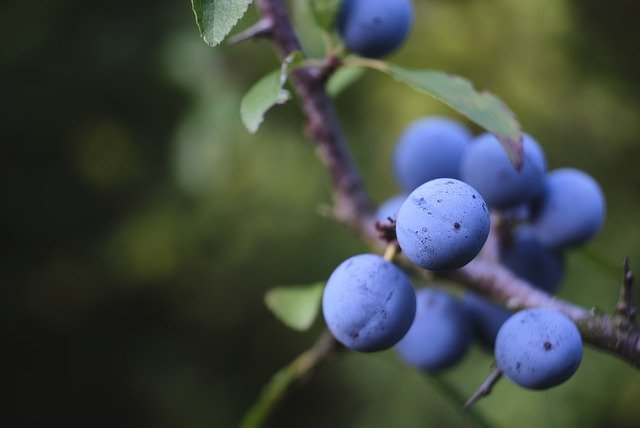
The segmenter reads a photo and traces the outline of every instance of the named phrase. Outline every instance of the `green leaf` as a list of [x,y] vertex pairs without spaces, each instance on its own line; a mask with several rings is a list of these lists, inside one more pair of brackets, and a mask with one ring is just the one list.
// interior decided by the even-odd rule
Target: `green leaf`
[[284,324],[293,329],[302,331],[308,329],[316,318],[319,311],[321,298],[324,286],[324,283],[311,284],[313,285],[281,287],[274,288],[268,291],[265,296],[265,302],[267,306]]
[[522,133],[520,125],[515,115],[506,104],[493,94],[486,91],[478,92],[468,80],[458,76],[438,71],[406,69],[395,65],[378,61],[359,60],[356,64],[369,66],[389,74],[397,81],[404,83],[416,90],[427,94],[441,101],[495,135],[504,147],[513,165],[519,170],[522,166],[523,158]]
[[319,26],[325,30],[331,32],[333,30],[335,19],[340,7],[340,0],[310,0],[310,5],[314,19]]
[[291,98],[289,91],[283,89],[289,73],[297,67],[303,62],[304,58],[301,52],[297,51],[290,54],[283,62],[281,68],[268,74],[255,83],[245,95],[241,101],[240,112],[242,121],[246,128],[252,133],[256,133],[264,119],[264,116],[269,109],[277,104],[283,104]]
[[364,67],[340,67],[330,78],[327,83],[326,90],[329,95],[333,98],[337,97],[340,93],[363,76],[366,70]]
[[206,43],[213,47],[219,44],[229,33],[236,24],[244,15],[253,0],[192,0],[192,7],[200,33]]
[[282,74],[281,70],[276,70],[266,75],[256,83],[253,86],[241,100],[240,111],[242,121],[246,128],[252,133],[256,133],[264,119],[264,115],[273,105],[286,103],[290,98],[290,93],[282,87],[286,81],[286,75]]

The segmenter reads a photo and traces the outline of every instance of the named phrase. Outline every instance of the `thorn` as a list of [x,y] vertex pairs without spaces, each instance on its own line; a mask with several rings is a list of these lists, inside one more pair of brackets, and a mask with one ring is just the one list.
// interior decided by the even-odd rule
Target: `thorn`
[[492,366],[491,372],[485,380],[469,399],[462,408],[463,411],[468,409],[472,406],[478,401],[482,398],[489,395],[493,387],[498,381],[502,377],[503,373],[494,363]]
[[637,309],[633,301],[633,274],[630,268],[629,258],[627,256],[624,261],[623,266],[623,283],[621,289],[619,299],[616,305],[615,312],[624,317],[631,323],[635,323],[637,311]]
[[263,18],[256,23],[245,30],[233,36],[229,39],[228,44],[233,45],[252,39],[271,36],[274,27],[272,19]]

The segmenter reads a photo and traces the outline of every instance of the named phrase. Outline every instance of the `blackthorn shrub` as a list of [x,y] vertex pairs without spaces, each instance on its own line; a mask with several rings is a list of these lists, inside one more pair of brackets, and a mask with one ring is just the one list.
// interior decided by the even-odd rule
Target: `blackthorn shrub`
[[591,238],[597,233],[604,221],[605,215],[605,199],[603,193],[598,184],[590,175],[576,169],[564,168],[547,173],[544,183],[544,192],[534,206],[534,212],[532,225],[539,241],[546,245],[556,247],[576,246],[585,242]]
[[553,310],[542,308],[535,308],[521,311],[513,315],[503,324],[498,333],[495,345],[495,354],[497,365],[510,380],[523,387],[531,389],[546,389],[561,384],[573,375],[581,362],[583,348],[581,336],[576,326],[571,320],[561,313]]
[[457,363],[463,356],[467,350],[473,338],[471,321],[461,302],[457,298],[445,291],[437,288],[429,287],[418,290],[416,294],[417,304],[415,318],[408,332],[395,347],[401,359],[410,365],[425,371],[435,371],[449,367]]
[[325,320],[329,329],[336,339],[350,349],[367,352],[383,350],[396,344],[407,332],[414,318],[416,307],[416,296],[410,281],[406,274],[392,263],[375,254],[360,254],[352,257],[342,262],[330,276],[325,287],[322,302],[322,307]]
[[518,171],[512,165],[507,154],[496,137],[491,134],[485,133],[474,139],[463,157],[460,176],[462,180],[476,189],[483,197],[490,207],[500,209],[511,208],[530,201],[540,193],[543,187],[546,160],[543,151],[535,140],[527,134],[523,134],[523,142],[524,156],[522,169]]
[[411,0],[342,0],[337,20],[337,29],[348,49],[364,57],[377,58],[387,55],[400,46],[407,36],[411,28],[413,20],[413,6]]
[[397,181],[405,191],[410,192],[419,186],[433,179],[440,178],[459,178],[461,160],[472,138],[470,131],[462,124],[453,120],[442,117],[428,117],[414,122],[404,130],[396,145],[393,160],[394,173]]
[[488,236],[490,225],[488,209],[481,195],[470,186],[458,180],[447,178],[442,178],[429,181],[414,190],[403,204],[398,214],[396,228],[398,242],[405,255],[415,264],[429,270],[451,270],[459,268],[471,261],[480,251]]
[[[442,289],[427,287],[416,293],[405,271],[393,263],[400,250],[414,265],[431,271],[428,278],[452,280],[507,303],[509,307],[558,307],[581,321],[590,342],[638,365],[636,310],[631,297],[631,272],[626,265],[624,287],[614,316],[602,315],[550,297],[562,283],[564,249],[587,242],[600,229],[605,217],[605,199],[597,183],[586,173],[568,167],[548,173],[544,151],[530,135],[524,134],[520,148],[520,124],[507,106],[490,93],[477,91],[466,79],[433,70],[416,70],[370,58],[379,58],[396,50],[408,36],[415,17],[411,0],[342,0],[338,2],[310,1],[315,21],[326,34],[326,57],[308,58],[287,15],[285,3],[278,0],[257,0],[261,21],[235,36],[235,42],[263,36],[271,39],[284,64],[258,81],[241,102],[241,117],[251,132],[255,132],[267,109],[288,99],[288,82],[297,93],[308,121],[307,134],[313,139],[332,180],[335,202],[331,215],[369,242],[377,238],[387,242],[385,255],[359,254],[344,261],[332,272],[322,292],[322,312],[331,335],[323,334],[311,348],[276,375],[247,420],[261,419],[289,385],[343,345],[356,351],[371,352],[394,347],[406,363],[429,372],[451,367],[462,358],[474,336],[494,351],[497,367],[470,401],[488,392],[486,385],[500,378],[500,371],[521,387],[543,390],[564,382],[578,369],[582,356],[582,340],[576,325],[563,313],[548,309],[527,309],[515,314],[468,290],[461,301]],[[370,197],[353,162],[325,90],[342,66],[376,69],[422,93],[431,95],[490,132],[474,138],[462,124],[440,117],[421,119],[407,127],[396,144],[393,161],[394,175],[403,192],[380,206],[374,218],[387,224],[373,224]],[[277,316],[296,329],[308,328],[317,312],[320,284],[305,290],[278,290],[282,299],[266,300]],[[211,11],[199,2],[191,2],[202,35],[209,44],[218,44],[222,33],[230,31],[249,2],[237,0],[229,15],[217,14],[224,27],[212,24]],[[475,263],[458,272],[440,272],[460,269],[477,257],[489,237],[491,211],[494,229],[488,246]],[[543,291],[538,293],[515,281],[507,270]],[[335,45],[331,29],[337,31],[351,55]],[[404,265],[407,269],[418,275],[416,266]],[[300,301],[305,318],[296,313]]]

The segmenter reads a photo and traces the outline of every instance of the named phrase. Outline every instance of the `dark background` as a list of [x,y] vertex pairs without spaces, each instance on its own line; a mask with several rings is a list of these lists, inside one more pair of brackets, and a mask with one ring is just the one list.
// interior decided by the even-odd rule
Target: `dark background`
[[[2,216],[4,255],[0,291],[4,369],[1,385],[10,398],[1,417],[6,426],[88,426],[223,427],[236,425],[271,374],[311,344],[322,327],[321,321],[308,333],[289,332],[262,305],[263,291],[279,284],[303,284],[323,280],[342,259],[366,249],[354,236],[317,214],[321,204],[330,202],[329,180],[301,132],[302,119],[294,101],[269,113],[260,133],[251,136],[241,125],[238,112],[240,98],[257,78],[279,65],[266,42],[209,48],[200,40],[188,1],[128,2],[124,3],[62,0],[45,2],[4,2],[0,8],[4,200]],[[640,230],[637,219],[640,190],[640,71],[638,7],[632,0],[432,0],[417,3],[416,25],[407,43],[391,60],[408,66],[441,69],[460,74],[501,96],[517,113],[523,125],[545,148],[550,168],[572,166],[586,170],[600,182],[608,200],[608,219],[601,233],[588,248],[568,255],[567,279],[559,295],[587,307],[613,308],[621,279],[616,270],[626,254],[640,272]],[[469,423],[452,404],[443,400],[428,379],[400,365],[391,351],[373,355],[350,354],[325,365],[281,405],[270,422],[274,426],[459,426]],[[527,392],[504,380],[478,408],[497,426],[633,427],[640,418],[640,375],[623,362],[588,349],[579,372],[568,383],[547,392]],[[401,129],[417,117],[438,113],[462,119],[442,105],[371,72],[337,100],[338,111],[372,195],[380,202],[398,191],[391,176],[389,157]],[[466,396],[481,382],[491,361],[489,355],[475,349],[460,366],[442,375]],[[305,13],[304,1],[292,1],[308,50],[319,55],[321,46]],[[253,7],[238,29],[256,20]]]

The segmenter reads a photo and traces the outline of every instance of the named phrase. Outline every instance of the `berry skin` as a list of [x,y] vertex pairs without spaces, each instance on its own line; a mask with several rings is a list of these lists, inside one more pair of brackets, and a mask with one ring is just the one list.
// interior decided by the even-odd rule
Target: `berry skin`
[[495,354],[497,365],[511,381],[523,387],[531,389],[546,389],[561,384],[573,375],[581,362],[583,347],[580,334],[574,323],[563,314],[549,309],[536,308],[521,311],[513,315],[503,324],[498,333],[495,345]]
[[337,29],[347,47],[352,51],[364,57],[377,58],[387,55],[401,45],[407,36],[412,26],[414,12],[411,0],[343,0],[337,18]]
[[479,192],[490,207],[501,209],[511,208],[533,199],[542,191],[546,166],[546,162],[543,151],[535,140],[530,136],[524,133],[523,138],[524,159],[522,169],[519,171],[514,168],[510,162],[507,154],[496,137],[491,134],[485,133],[473,140],[463,158],[461,169],[461,178]]
[[532,229],[528,227],[518,227],[514,232],[512,242],[504,244],[501,250],[501,257],[504,265],[519,277],[529,282],[534,286],[550,294],[554,294],[560,285],[564,274],[564,259],[560,251],[544,245],[537,240]]
[[497,334],[502,325],[513,313],[475,293],[469,291],[464,294],[462,298],[462,303],[470,318],[474,327],[476,336],[482,345],[489,349],[493,350]]
[[473,338],[471,322],[460,301],[446,291],[435,288],[423,288],[416,292],[417,306],[415,319],[408,332],[395,347],[402,360],[408,364],[425,371],[434,371],[452,366],[460,360],[467,350]]
[[409,329],[414,318],[416,307],[415,293],[407,275],[395,265],[379,256],[371,254],[362,254],[351,257],[340,264],[329,277],[324,291],[322,305],[324,316],[329,329],[337,340],[350,349],[365,352],[371,352],[386,349],[397,343]]
[[401,195],[397,195],[390,198],[381,204],[378,208],[376,212],[376,220],[383,222],[387,222],[390,218],[396,220],[398,212],[400,208],[406,199],[408,195],[402,194]]
[[470,186],[458,180],[447,178],[443,178],[430,181],[420,186],[411,193],[399,211],[396,224],[396,232],[400,247],[409,260],[426,269],[440,271],[460,268],[472,260],[479,252],[487,239],[490,226],[488,210],[482,197]]
[[419,186],[432,179],[449,177],[459,179],[459,174],[462,158],[473,136],[464,125],[455,121],[441,117],[431,117],[415,121],[406,128],[400,137],[395,148],[393,164],[396,179],[403,189],[410,192]]
[[579,245],[591,238],[597,233],[604,221],[606,208],[603,192],[595,180],[587,174],[575,169],[566,168],[553,171],[546,175],[544,192],[535,205],[532,226],[537,238],[541,243],[553,247],[563,247]]

